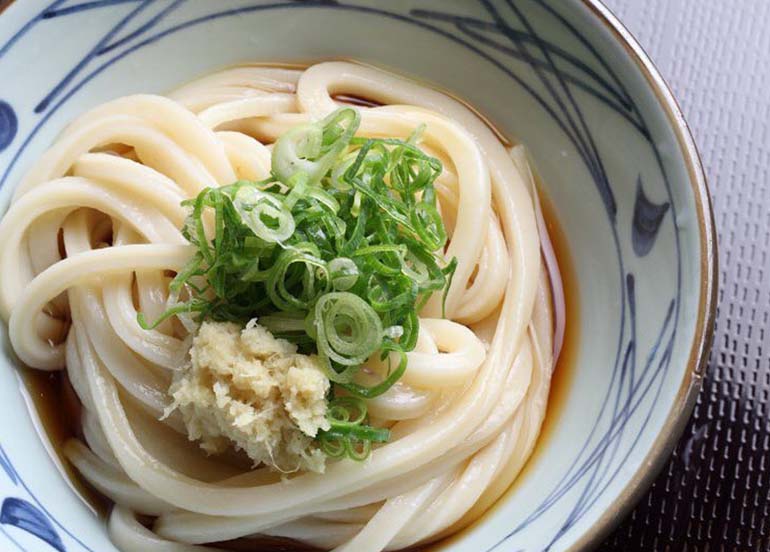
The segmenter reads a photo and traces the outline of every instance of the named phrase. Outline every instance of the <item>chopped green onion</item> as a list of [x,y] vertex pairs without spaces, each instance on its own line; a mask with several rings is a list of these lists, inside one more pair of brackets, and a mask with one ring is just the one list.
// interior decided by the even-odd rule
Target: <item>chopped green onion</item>
[[305,317],[303,313],[299,312],[277,312],[273,314],[262,316],[258,318],[258,323],[266,328],[273,334],[279,333],[296,332],[305,332]]
[[405,351],[396,344],[392,343],[387,346],[392,352],[398,353],[399,361],[397,367],[389,372],[387,376],[379,383],[370,387],[363,386],[353,383],[347,382],[339,384],[349,392],[355,396],[366,399],[371,399],[381,395],[390,389],[403,375],[407,366],[407,359]]
[[[273,304],[279,309],[284,311],[303,310],[309,309],[312,303],[329,290],[330,286],[326,264],[323,260],[319,258],[317,249],[313,244],[303,243],[281,252],[278,256],[266,281],[266,291]],[[297,294],[289,286],[297,280],[302,281]]]
[[366,403],[362,399],[355,397],[346,396],[342,397],[337,397],[330,402],[327,412],[327,417],[330,421],[332,429],[336,429],[360,425],[366,419],[367,411]]
[[386,442],[389,438],[391,432],[387,429],[361,425],[357,425],[349,428],[337,428],[324,432],[324,436],[332,439],[336,439],[344,437],[359,441]]
[[[447,235],[438,207],[434,182],[443,169],[440,162],[417,147],[425,125],[420,125],[407,139],[355,137],[361,117],[355,108],[341,108],[320,121],[300,125],[283,134],[273,146],[271,177],[261,182],[240,181],[218,188],[206,188],[196,197],[182,203],[189,211],[182,232],[197,251],[171,282],[168,309],[150,325],[140,312],[136,320],[147,330],[176,315],[187,325],[209,319],[244,323],[255,318],[275,335],[293,341],[304,352],[316,352],[336,390],[346,389],[347,396],[330,398],[328,412],[331,428],[317,437],[320,448],[330,457],[364,459],[374,443],[388,441],[389,430],[367,426],[366,400],[383,394],[400,379],[407,367],[407,352],[415,348],[419,329],[418,311],[433,293],[443,293],[444,303],[457,262],[442,257]],[[395,363],[381,381],[370,387],[352,381],[363,363],[374,354]]]
[[293,234],[295,229],[295,222],[287,205],[276,197],[264,192],[253,186],[240,186],[232,200],[232,204],[240,216],[242,221],[252,230],[257,237],[267,242],[283,242]]
[[301,172],[307,175],[311,185],[320,181],[329,171],[339,156],[348,145],[360,123],[360,114],[354,108],[344,108],[333,113],[323,121],[301,125],[286,132],[275,143],[272,154],[272,171],[278,179],[286,183],[297,173]]
[[314,325],[319,356],[327,362],[329,378],[333,381],[344,381],[343,374],[347,377],[348,371],[339,372],[334,368],[334,364],[346,367],[358,367],[380,348],[382,341],[382,323],[376,312],[365,300],[349,292],[332,292],[321,296],[316,303],[314,311]]
[[392,340],[395,340],[399,338],[404,334],[404,330],[403,326],[397,325],[393,325],[395,326],[390,326],[384,329],[383,334],[386,337]]
[[347,257],[337,257],[329,262],[328,267],[334,289],[338,291],[347,291],[355,285],[359,277],[359,271],[357,266],[353,260]]

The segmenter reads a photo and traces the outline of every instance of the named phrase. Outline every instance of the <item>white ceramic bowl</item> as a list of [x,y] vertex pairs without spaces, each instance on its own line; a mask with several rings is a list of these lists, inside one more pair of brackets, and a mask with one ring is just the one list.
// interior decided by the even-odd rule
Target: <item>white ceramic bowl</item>
[[[669,90],[637,44],[610,13],[595,0],[405,0],[399,1],[345,0],[314,3],[246,1],[26,0],[13,3],[0,17],[0,204],[3,209],[22,174],[73,117],[100,102],[134,92],[163,92],[198,75],[241,61],[304,61],[331,58],[356,58],[434,83],[469,101],[507,133],[528,145],[565,232],[577,275],[579,332],[572,377],[552,428],[524,478],[480,523],[444,545],[447,552],[580,549],[598,541],[648,485],[672,447],[691,410],[699,384],[713,320],[715,280],[715,242],[707,192],[694,144]],[[6,340],[0,364],[0,550],[112,551],[102,523],[75,494],[57,469],[20,391],[14,359]]]

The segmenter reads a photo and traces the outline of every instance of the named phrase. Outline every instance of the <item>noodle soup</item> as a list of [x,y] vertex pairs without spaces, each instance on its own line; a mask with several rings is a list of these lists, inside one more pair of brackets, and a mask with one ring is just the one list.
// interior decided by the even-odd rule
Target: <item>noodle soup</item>
[[345,62],[325,62],[302,69],[256,65],[231,68],[187,84],[166,97],[137,94],[106,103],[77,118],[18,186],[13,204],[0,224],[7,238],[0,250],[0,304],[16,354],[33,369],[63,373],[52,392],[73,397],[64,455],[84,480],[115,504],[109,515],[109,533],[120,550],[161,549],[170,542],[248,549],[279,548],[287,542],[313,549],[371,551],[414,548],[441,539],[478,518],[510,487],[533,452],[547,407],[551,375],[565,340],[567,311],[558,263],[523,146],[504,143],[473,110],[444,93],[376,69]]

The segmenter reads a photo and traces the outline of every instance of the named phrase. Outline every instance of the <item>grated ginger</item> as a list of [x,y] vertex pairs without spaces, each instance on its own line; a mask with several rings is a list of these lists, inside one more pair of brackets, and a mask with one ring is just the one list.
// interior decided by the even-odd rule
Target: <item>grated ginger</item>
[[320,430],[328,430],[330,426],[326,416],[326,397],[330,384],[316,357],[298,354],[294,345],[285,340],[275,338],[268,330],[252,321],[244,328],[232,323],[220,322],[204,322],[195,337],[190,352],[190,365],[175,376],[168,393],[175,399],[170,410],[177,409],[181,412],[190,439],[199,441],[202,448],[210,454],[223,453],[231,446],[246,452],[256,465],[263,464],[282,472],[304,470],[322,473],[325,468],[325,454],[315,446],[313,439]]

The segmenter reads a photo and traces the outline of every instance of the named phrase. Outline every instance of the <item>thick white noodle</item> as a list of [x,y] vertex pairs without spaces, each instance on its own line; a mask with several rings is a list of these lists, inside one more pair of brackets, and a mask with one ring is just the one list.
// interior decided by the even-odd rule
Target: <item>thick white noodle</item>
[[[432,541],[473,522],[506,490],[531,453],[544,415],[554,357],[551,287],[541,257],[537,209],[524,156],[514,153],[515,162],[498,138],[474,112],[447,95],[383,71],[346,62],[326,62],[301,70],[256,65],[237,67],[198,79],[166,97],[143,95],[120,98],[93,109],[72,123],[18,185],[13,203],[0,224],[0,315],[8,321],[11,342],[20,359],[35,369],[65,369],[83,407],[83,441],[69,440],[64,452],[88,481],[116,503],[109,520],[109,534],[122,551],[182,552],[217,549],[198,545],[243,537],[279,536],[340,552],[380,552]],[[187,261],[192,251],[180,232],[186,213],[179,203],[207,186],[226,185],[237,179],[263,179],[269,174],[271,142],[298,122],[320,119],[338,107],[337,94],[371,99],[383,107],[361,108],[360,136],[407,137],[419,124],[426,124],[421,145],[446,166],[437,184],[440,208],[451,236],[445,254],[459,260],[442,319],[440,298],[434,296],[421,313],[420,337],[402,381],[368,405],[371,416],[392,429],[392,441],[376,448],[368,460],[330,462],[325,474],[300,474],[284,480],[266,469],[246,467],[235,454],[211,458],[187,439],[178,415],[160,421],[173,371],[180,368],[190,340],[184,325],[172,320],[151,331],[140,330],[135,320],[139,309],[154,318],[167,307],[169,275]],[[382,365],[373,361],[358,377],[375,379]],[[137,521],[136,514],[158,516],[151,530]]]

